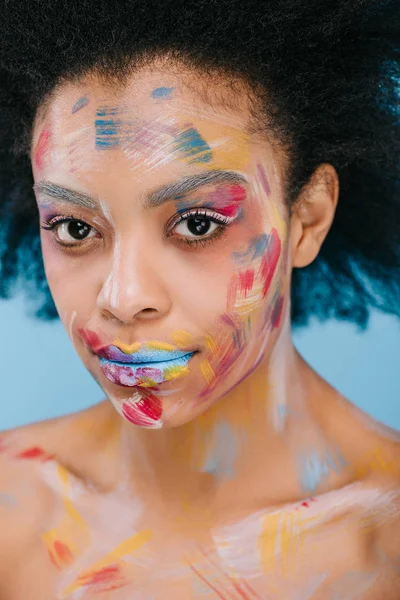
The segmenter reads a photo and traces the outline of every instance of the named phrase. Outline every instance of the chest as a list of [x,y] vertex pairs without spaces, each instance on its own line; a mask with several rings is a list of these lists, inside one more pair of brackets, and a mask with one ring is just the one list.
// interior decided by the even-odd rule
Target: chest
[[306,510],[308,506],[273,512],[263,511],[212,529],[204,528],[201,534],[177,533],[175,528],[150,519],[138,508],[120,501],[112,510],[109,502],[72,501],[65,498],[40,535],[27,550],[6,597],[12,600],[98,599],[121,600],[189,600],[197,598],[288,600],[336,600],[340,598],[367,600],[384,597],[388,600],[399,598],[400,586],[396,566],[374,550],[371,544],[372,526],[360,521],[359,515],[351,512],[340,513],[333,517],[324,511]]

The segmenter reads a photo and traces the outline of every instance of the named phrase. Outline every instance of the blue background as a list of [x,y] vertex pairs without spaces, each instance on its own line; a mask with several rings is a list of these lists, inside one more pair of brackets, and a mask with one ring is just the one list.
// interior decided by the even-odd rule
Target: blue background
[[[28,316],[23,298],[19,295],[14,299],[0,302],[0,329],[1,333],[0,356],[0,430],[31,422],[76,411],[104,399],[104,393],[83,366],[61,322],[49,323],[41,322]],[[326,379],[349,399],[376,418],[393,427],[400,429],[399,393],[400,389],[400,321],[379,313],[374,313],[366,332],[359,332],[356,326],[333,321],[322,324],[316,323],[295,333],[294,338],[297,347],[306,360]]]

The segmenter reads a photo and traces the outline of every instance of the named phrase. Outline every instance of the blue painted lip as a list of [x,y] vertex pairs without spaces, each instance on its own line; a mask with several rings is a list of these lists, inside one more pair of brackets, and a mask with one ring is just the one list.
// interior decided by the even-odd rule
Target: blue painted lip
[[160,363],[170,361],[179,360],[187,356],[192,356],[194,352],[183,351],[179,350],[167,350],[153,349],[144,347],[135,352],[128,354],[125,353],[116,346],[111,345],[98,352],[99,356],[115,363],[136,364],[141,364]]

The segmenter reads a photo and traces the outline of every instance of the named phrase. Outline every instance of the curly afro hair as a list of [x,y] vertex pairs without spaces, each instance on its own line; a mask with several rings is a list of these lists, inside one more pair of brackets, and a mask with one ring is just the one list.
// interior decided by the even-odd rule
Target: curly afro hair
[[144,58],[170,55],[203,72],[217,71],[244,83],[260,100],[265,120],[287,148],[289,166],[286,181],[286,198],[290,207],[319,164],[329,162],[336,168],[340,181],[340,198],[334,222],[316,260],[306,268],[292,270],[292,324],[305,325],[310,317],[347,319],[365,328],[372,308],[400,316],[400,189],[399,98],[400,2],[396,0],[117,0],[38,0],[34,3],[23,0],[3,0],[1,9],[0,54],[0,297],[10,298],[19,279],[37,302],[35,316],[50,320],[58,316],[45,277],[41,253],[38,215],[32,187],[33,180],[29,154],[32,126],[37,110],[59,82],[93,72],[116,79]]

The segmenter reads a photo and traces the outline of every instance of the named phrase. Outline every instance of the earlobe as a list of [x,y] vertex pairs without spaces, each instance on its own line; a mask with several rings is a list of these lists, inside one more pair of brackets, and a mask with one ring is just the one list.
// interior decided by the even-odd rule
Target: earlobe
[[338,176],[334,167],[328,164],[322,164],[316,170],[308,183],[301,192],[292,213],[291,222],[291,238],[292,266],[300,268],[309,265],[316,258],[333,222],[338,200],[339,186]]

